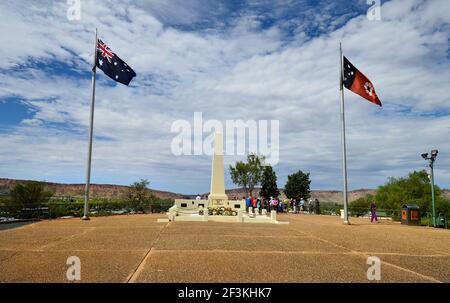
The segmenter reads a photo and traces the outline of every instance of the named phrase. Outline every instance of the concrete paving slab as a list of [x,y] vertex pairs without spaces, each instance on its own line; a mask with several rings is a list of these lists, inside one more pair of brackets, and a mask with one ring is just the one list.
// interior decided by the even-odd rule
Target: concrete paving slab
[[[368,282],[366,259],[359,256],[342,254],[330,255],[297,254],[287,253],[261,253],[211,252],[204,254],[197,252],[180,252],[154,251],[147,262],[137,281],[142,282],[196,282],[200,283],[217,282],[266,282],[271,283],[282,282]],[[430,282],[417,275],[386,266],[382,270],[382,282]]]
[[238,251],[242,250],[249,251],[312,251],[345,252],[346,250],[325,242],[305,236],[291,236],[287,235],[277,236],[232,235],[224,235],[219,237],[212,235],[196,235],[165,234],[155,245],[155,250],[233,250]]
[[131,251],[136,250],[149,250],[163,227],[163,226],[153,227],[125,228],[116,227],[118,228],[105,227],[101,229],[101,227],[93,229],[86,233],[53,246],[48,250],[68,250],[72,249],[81,250],[89,250],[93,251],[100,250],[107,250],[111,251],[118,250],[127,250]]
[[270,236],[284,235],[287,233],[292,234],[296,228],[289,225],[265,224],[260,224],[256,223],[252,224],[228,222],[229,223],[217,222],[172,222],[167,225],[164,231],[165,234],[195,234],[200,235],[204,234],[217,235],[239,235]]
[[382,255],[378,257],[380,257],[382,261],[385,261],[402,267],[419,273],[428,276],[433,277],[443,282],[450,283],[450,256],[439,257],[417,256],[406,256],[386,255]]
[[79,256],[81,263],[81,282],[126,282],[129,275],[135,270],[145,253],[146,252],[107,252],[101,251],[93,252],[67,251],[65,252],[23,252],[16,255],[11,258],[6,262],[1,262],[0,282],[43,282],[70,283],[65,275],[70,266],[66,264],[68,256]]
[[278,225],[208,222],[180,222],[156,223],[163,215],[136,215],[93,218],[86,222],[76,219],[53,220],[36,223],[0,232],[0,282],[66,282],[67,256],[79,256],[82,261],[82,282],[124,282],[131,277],[138,282],[362,282],[367,282],[367,256],[379,256],[382,261],[382,282],[411,282],[438,281],[449,282],[450,250],[450,231],[419,227],[402,226],[396,223],[370,224],[367,219],[351,219],[352,225],[346,226],[339,217],[303,215],[280,215],[279,220],[290,220],[290,225]]
[[0,232],[0,249],[12,249],[16,250],[35,249],[41,249],[47,245],[53,243],[67,239],[75,235],[83,233],[83,229],[79,228],[55,228],[50,230],[37,228],[32,228],[33,225],[29,225],[18,229],[12,229]]
[[351,250],[362,252],[366,252],[374,254],[388,252],[393,253],[416,254],[420,255],[443,254],[450,248],[450,232],[446,230],[439,230],[422,227],[412,227],[389,223],[371,224],[365,219],[351,218],[352,225],[343,225],[340,219],[331,220],[335,217],[327,216],[313,216],[305,215],[303,216],[293,216],[292,220],[302,227],[298,229],[299,233],[311,235],[336,244]]
[[61,219],[46,221],[44,221],[37,223],[43,227],[47,226],[86,227],[121,227],[132,226],[136,227],[143,226],[158,226],[157,219],[160,218],[166,218],[165,214],[152,214],[150,215],[123,215],[119,216],[97,217],[90,217],[90,220],[84,221],[79,218]]
[[19,253],[18,251],[8,250],[0,250],[0,269],[1,267],[2,262],[6,262],[14,255]]

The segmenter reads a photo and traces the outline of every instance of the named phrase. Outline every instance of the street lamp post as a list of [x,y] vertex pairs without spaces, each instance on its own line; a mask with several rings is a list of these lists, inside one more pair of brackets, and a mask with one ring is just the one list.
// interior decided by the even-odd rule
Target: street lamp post
[[432,150],[429,157],[428,153],[425,153],[421,155],[425,160],[429,160],[430,172],[431,189],[432,201],[432,216],[433,226],[436,227],[436,222],[435,203],[434,183],[434,172],[433,170],[434,162],[437,156],[438,152],[438,150]]
[[436,221],[435,204],[435,200],[434,183],[434,179],[433,164],[434,160],[432,161],[430,161],[431,179],[431,185],[432,203],[433,223],[433,226],[436,227]]

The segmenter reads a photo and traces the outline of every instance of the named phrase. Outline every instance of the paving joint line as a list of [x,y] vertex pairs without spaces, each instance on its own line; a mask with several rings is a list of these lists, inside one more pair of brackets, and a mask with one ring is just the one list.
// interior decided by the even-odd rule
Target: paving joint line
[[78,234],[74,234],[66,238],[60,239],[57,240],[48,244],[44,245],[39,248],[41,251],[45,251],[45,249],[56,246],[56,245],[64,243],[64,242],[72,240],[78,237],[80,237],[96,229],[95,227],[90,227]]
[[[412,270],[384,261],[380,260],[382,264],[384,264],[395,268],[406,272],[414,274],[418,276],[427,280],[439,283],[443,282],[432,277],[421,274]],[[311,234],[312,237],[317,238],[317,239],[326,243],[331,244],[337,247],[348,250],[356,256],[358,256],[366,258],[371,256],[371,254],[369,254],[357,251],[354,250],[340,245],[328,240],[312,235]]]
[[352,251],[340,252],[328,252],[311,250],[309,251],[304,251],[266,250],[235,250],[213,249],[202,250],[200,249],[154,249],[153,252],[176,253],[182,252],[203,253],[251,253],[260,254],[269,253],[278,254],[282,253],[291,254],[303,254],[332,255],[362,255],[366,256],[377,255],[393,256],[416,257],[439,258],[443,258],[448,257],[443,255],[415,255],[399,253],[377,253]]
[[260,251],[250,250],[232,250],[214,249],[202,250],[190,249],[186,250],[172,249],[154,249],[153,252],[162,253],[177,253],[181,252],[200,253],[204,254],[205,253],[233,253],[256,254],[301,254],[306,255],[310,254],[315,255],[354,255],[350,252],[333,252],[311,251],[283,251],[269,250],[265,251],[261,250]]
[[117,249],[119,250],[111,249],[70,249],[52,250],[32,249],[24,249],[20,250],[8,248],[3,248],[5,249],[0,249],[0,253],[1,251],[10,252],[15,252],[19,253],[24,252],[50,252],[48,253],[55,252],[114,252],[147,252],[147,250],[145,249]]
[[412,254],[400,253],[382,252],[359,252],[365,255],[376,255],[395,256],[416,257],[431,257],[442,258],[447,257],[447,255],[439,254]]
[[21,253],[21,251],[17,251],[17,249],[12,255],[0,260],[0,264],[1,263],[12,258]]
[[171,222],[167,222],[164,226],[159,232],[158,235],[152,243],[150,248],[144,256],[141,261],[136,268],[127,278],[125,282],[126,283],[136,283],[137,280],[143,270],[148,259],[150,259],[151,255],[154,250],[154,247],[157,242],[161,236],[163,232],[163,231],[170,223]]

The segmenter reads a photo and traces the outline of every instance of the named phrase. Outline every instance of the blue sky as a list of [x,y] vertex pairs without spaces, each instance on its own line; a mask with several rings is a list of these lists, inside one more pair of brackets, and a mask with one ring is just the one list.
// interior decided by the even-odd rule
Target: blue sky
[[[0,3],[0,32],[3,41],[0,57],[0,177],[79,183],[84,183],[88,125],[93,29],[97,26],[101,38],[138,73],[130,88],[116,84],[100,72],[98,76],[92,182],[127,184],[141,178],[149,179],[153,188],[186,193],[208,192],[209,188],[210,160],[208,156],[174,156],[170,147],[175,134],[170,131],[173,122],[180,119],[192,121],[194,112],[202,112],[205,119],[230,120],[280,120],[280,162],[275,166],[280,186],[284,186],[288,174],[300,169],[311,172],[313,189],[341,189],[338,73],[339,42],[343,43],[345,55],[371,79],[384,105],[382,110],[346,90],[349,188],[373,188],[385,182],[389,176],[405,176],[409,171],[427,168],[420,154],[434,148],[441,150],[436,165],[436,181],[441,187],[450,188],[450,98],[447,91],[450,80],[450,2],[443,0],[404,0],[382,1],[380,21],[371,21],[365,16],[369,6],[365,0],[341,1],[284,0],[212,1],[153,0],[143,1],[81,0],[81,20],[68,21],[66,1],[19,1]],[[239,156],[225,156],[226,166],[243,158]],[[226,187],[234,187],[226,172]]]

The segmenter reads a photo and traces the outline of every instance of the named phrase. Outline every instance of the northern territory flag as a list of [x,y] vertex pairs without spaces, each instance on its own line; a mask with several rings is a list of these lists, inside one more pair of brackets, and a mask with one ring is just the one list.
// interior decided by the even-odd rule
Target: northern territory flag
[[129,66],[121,59],[114,53],[111,50],[102,40],[98,39],[97,44],[97,57],[96,66],[101,69],[104,73],[112,79],[118,82],[128,86],[131,81],[136,75],[133,69]]
[[373,85],[371,81],[363,74],[344,56],[343,69],[343,85],[348,89],[375,104],[382,106],[382,104],[378,97],[376,93]]

